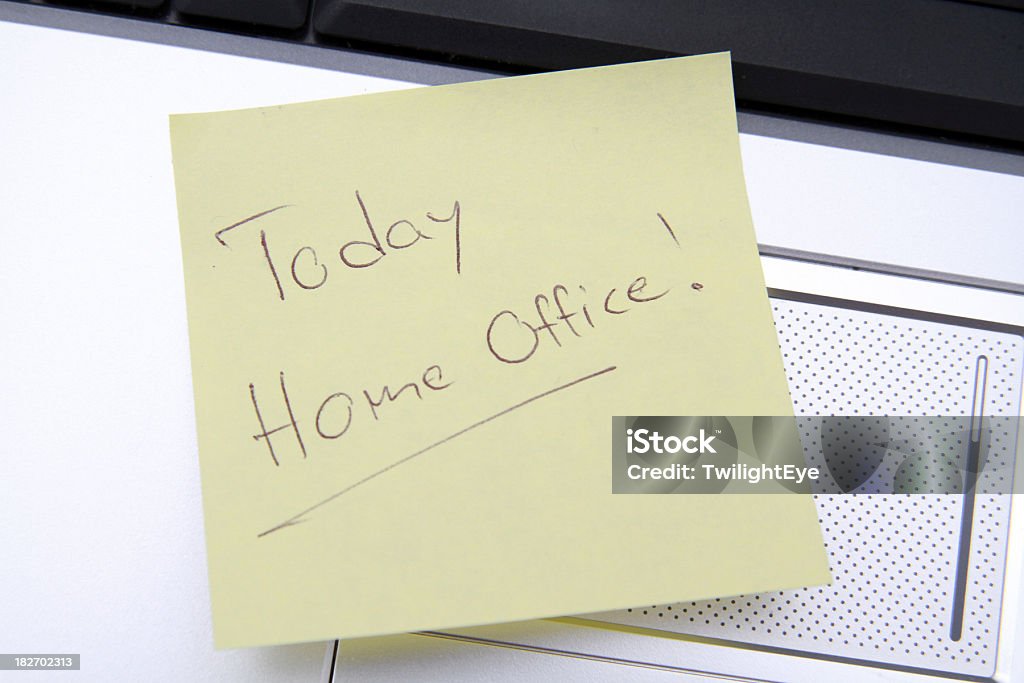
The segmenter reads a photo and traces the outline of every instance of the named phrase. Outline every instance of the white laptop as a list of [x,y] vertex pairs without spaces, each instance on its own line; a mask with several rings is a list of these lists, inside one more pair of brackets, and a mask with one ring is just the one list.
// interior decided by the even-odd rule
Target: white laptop
[[[817,503],[835,582],[831,587],[664,605],[554,620],[309,645],[217,652],[212,647],[181,267],[166,121],[168,113],[245,107],[479,78],[493,75],[392,58],[108,18],[33,5],[0,2],[0,147],[4,211],[2,273],[5,469],[0,648],[6,652],[81,653],[81,671],[53,673],[59,680],[474,681],[568,680],[925,681],[938,679],[1024,681],[1024,509],[1015,495],[978,496],[965,526],[963,496],[818,496]],[[984,382],[987,415],[1021,415],[1024,353],[1024,156],[745,114],[740,125],[748,189],[796,411],[801,414],[969,415],[975,389]],[[1010,462],[1021,463],[1019,438],[1005,450]]]

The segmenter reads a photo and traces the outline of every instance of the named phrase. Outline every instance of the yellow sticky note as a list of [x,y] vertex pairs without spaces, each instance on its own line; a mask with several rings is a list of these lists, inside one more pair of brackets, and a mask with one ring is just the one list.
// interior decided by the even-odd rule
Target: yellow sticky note
[[612,495],[610,468],[612,415],[785,415],[791,407],[763,281],[742,176],[728,56],[720,54],[229,112],[173,116],[171,127],[186,285],[216,645],[230,647],[360,636],[548,617],[826,582],[829,575],[813,504],[807,496]]

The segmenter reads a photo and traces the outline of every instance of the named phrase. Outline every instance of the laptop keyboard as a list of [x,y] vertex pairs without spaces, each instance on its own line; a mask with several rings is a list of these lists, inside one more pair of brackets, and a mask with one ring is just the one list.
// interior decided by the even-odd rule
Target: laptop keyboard
[[740,0],[645,0],[638,2],[608,0],[476,2],[469,0],[114,0],[23,0],[22,4],[45,5],[75,11],[125,15],[138,19],[321,46],[361,50],[513,74],[601,65],[726,50],[732,51],[737,102],[746,109],[942,138],[954,138],[1003,149],[1024,150],[1024,79],[1019,77],[1024,44],[1024,0],[957,1],[943,0],[843,0],[826,4],[809,0],[751,3]]

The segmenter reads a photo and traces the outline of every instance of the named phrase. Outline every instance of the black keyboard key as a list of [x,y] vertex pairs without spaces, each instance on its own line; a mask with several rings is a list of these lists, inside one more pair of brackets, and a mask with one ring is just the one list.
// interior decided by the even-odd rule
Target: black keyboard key
[[123,12],[126,10],[154,10],[165,4],[166,0],[48,0],[53,4],[59,4],[73,6],[84,6],[101,8],[116,12]]
[[172,7],[185,15],[286,29],[297,29],[304,26],[309,7],[309,0],[173,0]]
[[629,43],[615,35],[610,42],[600,28],[601,2],[581,6],[574,2],[485,2],[454,0],[397,1],[377,0],[351,2],[344,0],[318,0],[314,13],[314,29],[323,36],[401,47],[496,63],[517,68],[548,70],[583,67],[665,57],[673,53]]

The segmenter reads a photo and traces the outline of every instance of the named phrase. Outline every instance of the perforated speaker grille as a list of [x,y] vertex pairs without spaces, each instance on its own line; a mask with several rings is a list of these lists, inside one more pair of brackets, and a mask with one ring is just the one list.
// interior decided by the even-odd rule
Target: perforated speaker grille
[[[961,538],[962,495],[820,495],[815,497],[834,581],[831,586],[633,609],[590,616],[596,619],[819,655],[986,677],[994,673],[1011,496],[980,493],[975,500],[962,611],[955,608],[957,561],[966,540]],[[793,401],[798,415],[971,415],[978,356],[987,357],[985,414],[1015,415],[1020,402],[1024,345],[1020,336],[776,298],[773,309]],[[1015,437],[991,445],[992,456],[1012,462]],[[962,632],[955,640],[954,615],[962,613]]]

